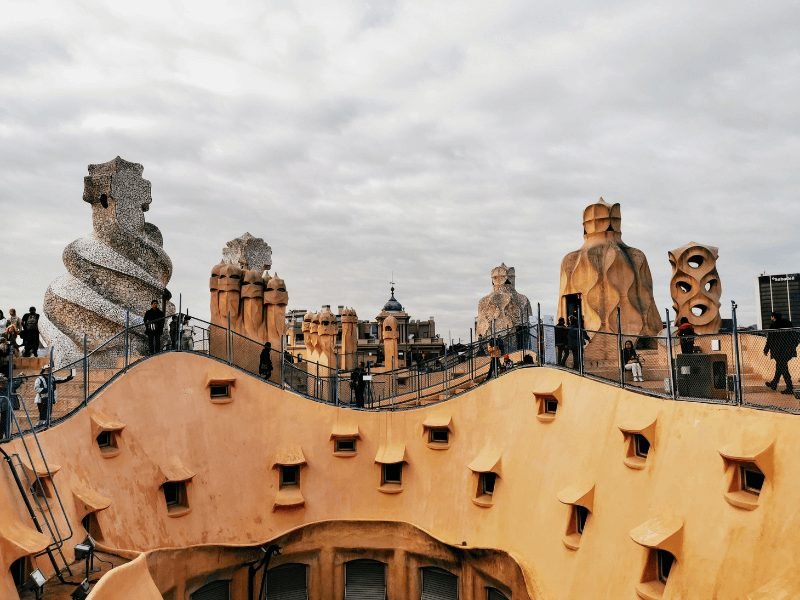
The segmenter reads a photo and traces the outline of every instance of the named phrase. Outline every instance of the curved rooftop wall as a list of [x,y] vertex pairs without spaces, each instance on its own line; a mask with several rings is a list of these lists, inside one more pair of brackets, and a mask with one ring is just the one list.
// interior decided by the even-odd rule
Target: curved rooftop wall
[[[640,395],[553,369],[521,369],[441,404],[395,413],[345,410],[301,398],[203,356],[171,352],[139,364],[103,390],[87,409],[39,436],[49,462],[62,466],[53,477],[78,532],[89,492],[111,500],[109,507],[95,513],[105,547],[138,551],[208,544],[253,545],[314,522],[359,519],[410,523],[449,545],[502,549],[519,560],[532,598],[631,597],[641,584],[651,552],[664,548],[676,557],[664,597],[741,597],[762,587],[771,593],[797,590],[799,571],[791,533],[800,525],[797,505],[800,445],[794,416],[725,406],[669,401]],[[0,515],[0,537],[7,543],[32,528],[7,469],[0,480],[0,503],[11,508]],[[755,463],[765,476],[762,492],[754,498],[742,497],[735,485],[739,466]],[[185,482],[186,510],[167,511],[162,484]],[[117,430],[118,451],[109,456],[98,448],[95,436],[104,427]],[[281,466],[299,467],[300,489],[288,491],[279,485]],[[8,568],[15,556],[0,555],[0,595],[13,597]],[[382,465],[403,462],[401,484],[382,482]],[[570,529],[576,505],[589,509],[583,533],[576,539]],[[334,438],[356,437],[355,455],[335,453]],[[639,434],[651,445],[645,460],[631,454],[631,442]],[[495,474],[493,495],[479,493],[484,473]],[[448,429],[448,443],[437,445],[429,435],[431,429]],[[210,398],[211,385],[229,385],[230,397]],[[7,452],[18,451],[19,439],[4,446]]]

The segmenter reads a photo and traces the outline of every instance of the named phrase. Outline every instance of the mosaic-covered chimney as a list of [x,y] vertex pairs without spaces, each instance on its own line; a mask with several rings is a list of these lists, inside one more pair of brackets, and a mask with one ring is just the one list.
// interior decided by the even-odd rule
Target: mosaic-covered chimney
[[[106,163],[88,165],[89,175],[84,178],[83,200],[92,207],[92,234],[69,243],[62,254],[67,273],[52,281],[45,294],[44,315],[40,327],[43,337],[53,346],[56,365],[69,364],[83,355],[83,335],[87,335],[88,349],[93,350],[124,330],[128,311],[132,327],[142,323],[143,316],[154,299],[160,303],[172,273],[172,262],[163,249],[163,238],[157,226],[145,221],[145,214],[152,202],[150,182],[142,177],[143,165],[117,158]],[[121,336],[120,342],[109,344],[93,356],[93,364],[114,366],[125,344]],[[130,339],[132,353],[144,353],[145,341],[141,327],[133,327]],[[174,313],[174,305],[167,303],[167,314]]]

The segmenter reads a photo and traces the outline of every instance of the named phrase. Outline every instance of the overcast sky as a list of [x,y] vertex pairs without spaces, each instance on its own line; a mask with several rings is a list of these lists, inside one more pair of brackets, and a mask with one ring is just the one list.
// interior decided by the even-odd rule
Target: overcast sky
[[90,207],[81,198],[86,165],[120,157],[143,164],[154,194],[148,220],[160,227],[175,268],[170,287],[198,317],[208,316],[208,276],[226,241],[248,231],[272,244],[274,267],[287,282],[291,309],[343,304],[354,306],[360,318],[373,318],[384,304],[393,272],[399,299],[414,318],[436,317],[440,333],[466,336],[480,298],[490,290],[489,270],[502,261],[517,268],[517,288],[548,314],[556,311],[561,257],[582,245],[581,211],[600,196],[622,205],[624,241],[648,255],[659,312],[671,306],[667,252],[692,240],[719,246],[724,317],[733,298],[739,303],[741,323],[756,322],[755,279],[759,273],[800,272],[798,189],[800,185],[800,7],[796,1],[745,2],[521,1],[400,2],[380,1],[172,2],[37,2],[4,2],[0,22],[0,207],[2,211],[0,308],[40,306],[48,283],[63,272],[62,247],[91,230]]

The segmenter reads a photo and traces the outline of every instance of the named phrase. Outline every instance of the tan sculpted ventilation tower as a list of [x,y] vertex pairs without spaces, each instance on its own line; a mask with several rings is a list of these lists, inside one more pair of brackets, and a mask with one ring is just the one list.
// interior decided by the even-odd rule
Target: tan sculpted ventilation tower
[[645,255],[639,250],[625,244],[621,237],[621,209],[618,203],[610,205],[601,198],[598,202],[588,206],[583,213],[584,243],[581,248],[568,254],[561,263],[559,316],[564,317],[575,314],[580,305],[587,330],[617,332],[617,306],[621,309],[622,330],[628,333],[642,335],[656,335],[662,328],[660,316],[653,297],[652,277]]
[[[90,351],[124,329],[128,310],[132,326],[141,322],[153,299],[160,300],[172,273],[172,263],[163,249],[163,237],[158,227],[145,221],[145,214],[152,202],[150,182],[142,177],[143,165],[117,158],[106,163],[88,165],[89,174],[84,180],[83,201],[92,206],[92,233],[69,244],[62,254],[67,273],[54,280],[46,290],[41,331],[54,347],[56,364],[65,364],[82,356],[83,335],[87,334]],[[124,342],[121,338],[118,343],[108,345],[94,359],[114,363]],[[133,333],[133,352],[143,352],[144,338]],[[167,313],[174,311],[170,304]]]
[[675,324],[679,322],[681,317],[686,317],[697,333],[708,334],[718,333],[721,323],[720,309],[721,285],[716,265],[718,257],[718,247],[691,242],[686,245],[669,252],[668,256],[673,271],[670,288],[675,314]]
[[285,332],[285,315],[288,298],[285,282],[276,273],[273,277],[268,272],[272,265],[272,249],[264,240],[245,233],[244,235],[228,242],[223,252],[223,260],[212,268],[210,280],[210,307],[211,321],[214,326],[210,332],[212,353],[218,356],[224,356],[227,350],[224,332],[229,323],[233,332],[262,344],[269,340],[274,350],[280,350],[282,337]]

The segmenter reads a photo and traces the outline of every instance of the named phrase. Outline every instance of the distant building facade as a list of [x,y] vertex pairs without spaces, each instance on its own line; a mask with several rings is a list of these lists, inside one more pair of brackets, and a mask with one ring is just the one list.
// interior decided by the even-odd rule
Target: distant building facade
[[759,307],[759,320],[758,324],[760,329],[769,328],[771,312],[778,312],[793,322],[795,326],[800,325],[800,272],[791,274],[769,275],[762,275],[757,278],[757,303]]
[[[426,320],[411,319],[401,304],[395,297],[393,286],[390,297],[374,320],[358,320],[357,361],[377,365],[384,363],[382,344],[383,321],[391,315],[398,321],[400,366],[409,366],[420,359],[425,360],[443,355],[446,343],[436,332],[435,320],[433,315]],[[307,309],[295,309],[287,311],[286,348],[294,356],[306,361],[308,357],[302,325]],[[337,330],[336,343],[336,352],[341,353],[342,333],[342,323],[341,318],[345,307],[341,304],[335,314]]]

